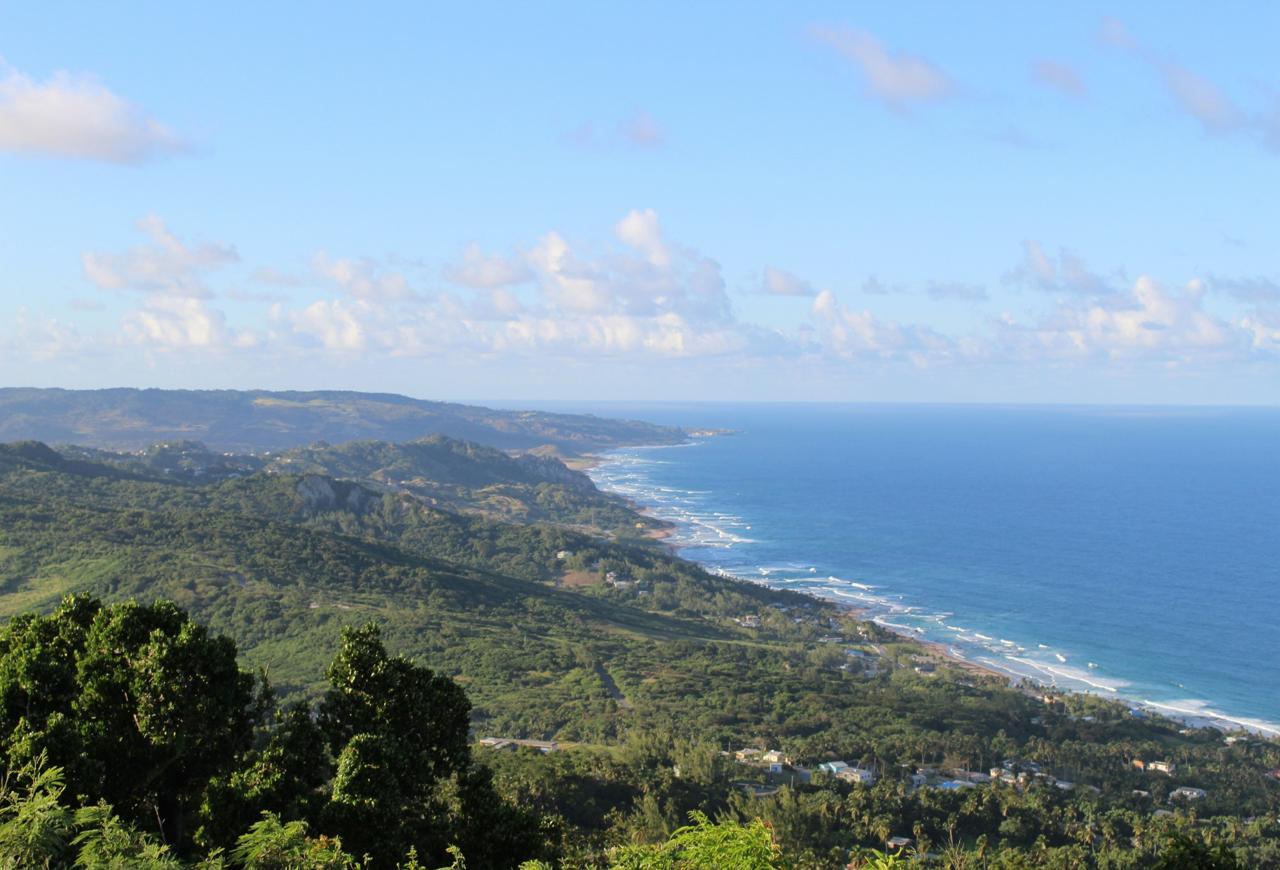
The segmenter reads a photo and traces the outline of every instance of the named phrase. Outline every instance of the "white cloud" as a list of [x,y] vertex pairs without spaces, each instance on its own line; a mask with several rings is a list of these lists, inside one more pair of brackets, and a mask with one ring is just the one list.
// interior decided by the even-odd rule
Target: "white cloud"
[[824,290],[813,300],[810,313],[818,325],[821,343],[826,351],[843,358],[871,358],[887,360],[908,361],[914,365],[924,367],[952,357],[956,348],[951,339],[927,327],[901,324],[881,319],[868,310],[856,311],[843,306],[832,293]]
[[623,243],[644,253],[650,264],[658,268],[666,268],[670,263],[671,257],[664,241],[656,212],[652,209],[633,210],[615,225],[615,234]]
[[639,317],[655,317],[672,312],[691,324],[721,324],[731,319],[731,307],[718,264],[690,249],[668,243],[664,236],[657,214],[652,210],[633,210],[614,226],[614,235],[624,247],[589,253],[578,253],[561,234],[550,231],[530,253],[528,260],[536,275],[543,300],[552,308],[568,316],[618,314]]
[[1069,301],[1060,304],[1050,315],[1027,327],[1008,319],[1001,323],[999,342],[1005,354],[1032,360],[1057,359],[1101,359],[1109,361],[1138,361],[1176,364],[1246,356],[1252,340],[1275,343],[1264,334],[1251,332],[1248,318],[1233,324],[1210,313],[1203,305],[1204,284],[1193,280],[1180,290],[1168,290],[1149,276],[1141,276],[1120,304],[1079,304]]
[[881,102],[893,111],[905,112],[914,104],[939,101],[954,94],[955,86],[951,78],[937,66],[924,58],[902,52],[891,54],[876,37],[865,31],[849,28],[814,27],[810,31],[813,38],[831,47],[857,67],[862,76],[868,95]]
[[229,329],[223,312],[208,306],[203,300],[195,298],[156,295],[147,299],[142,307],[125,315],[122,321],[123,336],[126,342],[166,351],[216,350],[253,347],[258,341],[251,332],[240,332]]
[[609,286],[602,275],[597,274],[587,265],[576,261],[566,241],[555,231],[546,234],[530,254],[530,260],[539,275],[543,292],[553,305],[568,312],[600,312],[610,307],[613,301]]
[[1056,261],[1044,251],[1042,244],[1036,240],[1023,241],[1023,257],[1021,263],[1005,276],[1005,281],[1013,285],[1026,286],[1048,292],[1088,296],[1101,296],[1109,294],[1113,291],[1100,276],[1090,270],[1080,257],[1069,250],[1061,249]]
[[1076,97],[1083,97],[1086,93],[1086,89],[1080,77],[1074,68],[1048,59],[1036,59],[1032,65],[1032,77],[1034,81],[1042,85],[1055,89],[1069,96]]
[[816,295],[816,291],[811,284],[793,273],[772,267],[766,267],[763,272],[760,284],[760,291],[766,294],[783,296],[804,297]]
[[13,362],[28,361],[47,362],[84,353],[90,350],[90,344],[79,332],[75,326],[30,310],[24,307],[18,309],[11,323],[12,335],[0,336],[0,358],[9,357]]
[[490,289],[523,283],[533,279],[533,272],[523,258],[485,254],[477,243],[472,243],[464,250],[461,262],[449,265],[444,271],[445,279],[456,284],[479,289]]
[[234,247],[210,243],[187,245],[170,232],[162,220],[154,215],[138,221],[138,228],[151,238],[151,243],[132,248],[123,254],[85,252],[82,256],[82,265],[85,277],[100,288],[115,290],[139,290],[151,293],[162,293],[178,297],[203,298],[212,295],[203,279],[206,274],[238,261],[239,257]]
[[286,312],[277,307],[275,311],[276,318],[286,320],[295,333],[320,344],[327,350],[353,352],[364,350],[368,342],[366,328],[363,321],[374,314],[374,309],[366,303],[360,301],[352,302],[341,300],[318,300],[300,310]]
[[187,146],[179,136],[92,78],[59,71],[42,83],[9,69],[0,80],[0,150],[15,152],[104,161],[121,164],[135,164],[184,150]]
[[369,257],[356,259],[350,258],[331,259],[326,253],[320,252],[313,258],[313,268],[317,274],[333,283],[345,295],[359,300],[390,302],[409,300],[415,295],[405,276],[399,272],[389,272],[380,263]]

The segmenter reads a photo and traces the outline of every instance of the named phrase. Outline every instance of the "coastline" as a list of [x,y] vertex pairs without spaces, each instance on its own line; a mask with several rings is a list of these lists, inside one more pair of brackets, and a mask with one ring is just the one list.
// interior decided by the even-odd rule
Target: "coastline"
[[[1011,668],[1006,669],[966,657],[947,643],[924,636],[919,630],[897,625],[875,615],[872,608],[830,598],[810,590],[792,590],[876,624],[901,639],[919,645],[925,654],[977,675],[998,679],[1010,687],[1039,697],[1047,693],[1087,695],[1109,699],[1126,707],[1136,716],[1157,716],[1195,728],[1211,728],[1225,733],[1242,732],[1272,740],[1280,740],[1280,724],[1246,717],[1233,716],[1210,709],[1207,701],[1159,701],[1122,694],[1119,689],[1044,667],[1038,669],[1064,680],[1093,687],[1062,686],[1053,682],[1047,683]],[[663,516],[654,506],[641,503],[632,495],[601,484],[593,474],[592,479],[603,490],[624,498],[637,512],[665,524],[663,529],[650,530],[647,534],[672,554],[697,564],[705,570],[743,582],[779,588],[765,581],[739,575],[683,555],[682,551],[693,547],[694,543],[675,540],[682,521]],[[603,454],[581,458],[580,470],[588,472],[622,460],[622,456]],[[673,445],[634,445],[620,450],[666,447]],[[700,443],[701,439],[691,439],[684,446]]]

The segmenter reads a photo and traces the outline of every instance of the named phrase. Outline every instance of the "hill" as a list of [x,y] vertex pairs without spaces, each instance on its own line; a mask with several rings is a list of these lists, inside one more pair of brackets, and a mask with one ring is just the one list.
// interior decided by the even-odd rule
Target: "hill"
[[164,442],[136,452],[120,452],[69,445],[60,447],[63,457],[102,464],[133,474],[191,484],[204,484],[262,473],[319,475],[359,483],[375,491],[410,494],[425,504],[464,513],[517,522],[548,522],[637,540],[667,524],[639,513],[623,498],[599,491],[585,473],[567,468],[557,457],[526,453],[513,456],[496,449],[439,435],[433,435],[410,442],[360,441],[333,446],[323,442],[306,447],[258,455],[217,452],[196,441]]
[[426,401],[399,395],[336,391],[297,392],[131,389],[80,390],[5,388],[0,389],[0,441],[37,440],[49,443],[74,443],[114,449],[137,450],[161,441],[198,440],[219,451],[255,451],[287,449],[319,441],[384,440],[400,443],[435,433],[503,449],[522,450],[549,446],[569,456],[631,444],[667,444],[680,442],[685,436],[682,430],[634,421],[621,421],[591,416],[524,411],[505,411],[453,403]]

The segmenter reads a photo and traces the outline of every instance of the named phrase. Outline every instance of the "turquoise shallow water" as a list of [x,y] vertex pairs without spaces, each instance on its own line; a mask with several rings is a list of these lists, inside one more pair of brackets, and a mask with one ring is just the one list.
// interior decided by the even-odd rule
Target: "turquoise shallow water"
[[626,494],[680,525],[675,540],[685,556],[740,577],[864,606],[880,622],[944,643],[971,660],[1050,684],[1131,699],[1183,716],[1221,716],[1268,731],[1280,723],[1280,410],[770,405],[578,405],[574,409],[683,425],[732,428],[738,434],[701,439],[689,446],[622,450],[593,473],[600,485]]

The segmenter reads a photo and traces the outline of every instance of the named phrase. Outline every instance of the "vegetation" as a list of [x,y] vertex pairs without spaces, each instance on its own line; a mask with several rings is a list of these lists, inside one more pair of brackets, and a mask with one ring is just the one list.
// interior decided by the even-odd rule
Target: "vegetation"
[[[0,448],[0,614],[11,619],[0,635],[0,744],[9,773],[0,789],[0,865],[351,867],[356,865],[508,867],[535,860],[557,867],[828,867],[909,862],[955,867],[1251,867],[1279,865],[1280,746],[1271,741],[1140,718],[1108,700],[1013,688],[817,601],[711,575],[645,541],[606,538],[556,524],[510,524],[433,507],[413,495],[320,474],[255,471],[207,482],[21,443]],[[816,770],[832,758],[875,772],[874,785],[849,783]],[[553,739],[559,751],[472,746],[474,737]],[[775,772],[726,752],[775,748],[794,762]],[[479,474],[507,474],[508,456],[463,449]],[[1010,779],[941,788],[940,781],[1002,768]],[[1143,759],[1175,764],[1173,775],[1135,768]],[[358,444],[338,455],[404,455]],[[1198,800],[1173,796],[1181,785],[1205,790]]]

